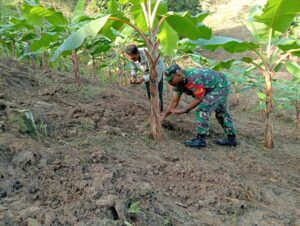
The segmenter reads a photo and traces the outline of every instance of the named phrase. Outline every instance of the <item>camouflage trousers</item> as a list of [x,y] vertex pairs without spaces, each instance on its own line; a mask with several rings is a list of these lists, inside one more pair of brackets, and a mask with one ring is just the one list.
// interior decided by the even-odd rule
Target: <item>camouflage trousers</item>
[[218,87],[214,89],[210,92],[205,95],[203,101],[199,105],[196,111],[197,129],[198,134],[208,135],[209,129],[209,119],[212,112],[215,111],[215,115],[219,123],[223,128],[226,135],[236,135],[236,130],[233,121],[227,109],[227,97],[229,93],[229,85],[224,87]]

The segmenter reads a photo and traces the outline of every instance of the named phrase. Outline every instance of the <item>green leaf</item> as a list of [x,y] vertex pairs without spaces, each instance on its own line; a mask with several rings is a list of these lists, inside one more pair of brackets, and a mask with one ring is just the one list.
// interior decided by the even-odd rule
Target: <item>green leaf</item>
[[[112,29],[118,30],[116,31],[121,31],[125,26],[125,24],[123,22],[111,20],[110,21],[109,19],[103,27],[101,31],[102,34],[108,38],[112,40],[115,40],[116,38],[116,32]],[[124,20],[128,20],[127,18],[123,18],[119,16],[117,17]]]
[[134,5],[137,5],[144,2],[143,0],[120,0],[118,1],[122,4],[125,4],[130,3]]
[[203,39],[199,39],[195,41],[188,41],[193,44],[201,46],[209,50],[213,51],[217,49],[218,48],[223,48],[230,53],[240,52],[251,51],[255,50],[260,47],[259,46],[258,44],[251,42],[247,42],[233,38],[227,37],[218,36],[214,36],[214,37],[208,40]]
[[65,51],[72,50],[79,48],[87,37],[91,37],[94,38],[99,32],[103,27],[109,19],[110,15],[107,16],[103,17],[102,17],[95,20],[89,22],[83,26],[83,27],[76,31],[71,34],[55,52],[51,58],[50,61],[54,61],[59,55]]
[[86,3],[86,0],[78,0],[78,1],[73,13],[72,22],[74,24],[78,22],[79,21],[81,16],[84,16],[85,7]]
[[259,99],[264,101],[265,99],[266,101],[266,95],[263,93],[259,91],[258,90],[257,95],[259,98]]
[[49,32],[59,33],[67,31],[66,30],[66,28],[62,26],[52,26],[49,30]]
[[25,41],[29,41],[34,39],[38,36],[34,33],[27,33],[29,34],[24,34],[26,35],[22,36],[21,40],[27,42]]
[[92,56],[95,56],[108,51],[111,47],[110,45],[102,44],[97,45],[99,46],[95,46],[97,47],[93,49],[90,53]]
[[148,31],[148,27],[146,21],[143,11],[140,5],[135,5],[131,8],[131,12],[134,19],[135,23],[137,26],[138,27],[144,32]]
[[[148,29],[144,13],[140,4],[134,4],[131,9],[131,12],[133,16],[135,23],[143,32],[147,32],[148,30]],[[154,22],[154,24],[156,24],[158,19],[158,15],[162,15],[166,13],[167,13],[167,3],[164,1],[163,1],[159,4],[158,8]],[[152,1],[151,6],[152,10],[155,6],[156,1]]]
[[231,67],[236,60],[234,59],[229,59],[231,60],[221,61],[220,61],[211,66],[212,69],[215,70],[219,71],[223,69],[227,69],[231,68]]
[[193,54],[189,54],[189,55],[194,63],[199,66],[202,67],[210,67],[213,63],[214,65],[215,61],[209,59],[201,55],[192,53]]
[[191,16],[190,18],[193,22],[195,24],[203,22],[203,20],[210,14],[207,12],[203,12],[198,14],[194,16],[193,16],[189,13]]
[[178,13],[169,12],[166,20],[171,27],[180,35],[184,36],[192,40],[196,40],[200,38],[209,39],[211,36],[211,29],[204,25],[199,23],[195,23],[196,21],[194,17],[193,17],[188,13],[176,14]]
[[257,40],[262,42],[266,42],[268,40],[270,29],[266,24],[257,22],[254,17],[261,14],[262,13],[262,9],[260,6],[256,5],[254,5],[250,10],[248,15],[248,19],[247,20],[246,25],[248,29],[255,38]]
[[300,80],[300,66],[295,62],[287,62],[286,64],[286,68],[289,73],[290,73],[296,78]]
[[10,17],[9,20],[10,24],[13,24],[13,26],[9,26],[13,29],[17,29],[15,30],[19,29],[26,28],[29,30],[33,30],[33,26],[29,24],[28,24],[26,19],[17,18],[13,17]]
[[131,203],[131,204],[128,209],[129,214],[130,213],[134,213],[135,214],[140,212],[139,201],[138,201]]
[[[144,13],[140,3],[144,3],[144,1],[126,1],[126,3],[129,2],[133,5],[132,6],[130,10],[136,26],[144,32],[147,32],[148,30],[148,29]],[[154,19],[154,27],[156,23],[157,24],[159,16],[167,13],[167,2],[165,1],[161,1],[158,7],[156,15]],[[151,9],[153,10],[155,6],[156,2],[157,1],[151,1]],[[120,1],[121,3],[123,2],[121,1]],[[124,5],[124,0],[123,3]]]
[[99,45],[103,45],[103,44],[107,46],[108,46],[112,43],[111,42],[108,38],[104,36],[100,36],[100,37],[94,40],[92,40],[89,42],[88,43],[86,46],[86,48],[90,50],[94,48]]
[[274,31],[278,31],[284,33],[287,31],[291,24],[291,23],[296,15],[300,12],[300,1],[298,0],[268,0],[266,5],[264,9],[263,10],[263,14],[259,16],[255,16],[256,21],[265,24]]
[[[288,51],[292,51],[292,54],[296,56],[300,56],[300,40],[298,39],[286,38],[281,40],[277,43],[278,47],[279,48],[284,51],[286,52]],[[294,50],[296,51],[293,51]]]
[[30,45],[30,50],[33,52],[35,52],[39,50],[40,49],[49,47],[50,43],[57,40],[57,36],[59,35],[50,35],[46,33],[47,34],[45,34],[38,40],[34,40]]
[[254,60],[250,57],[244,57],[240,60],[247,63],[252,63],[253,61]]
[[277,72],[281,69],[282,65],[282,63],[278,63],[280,64],[277,64],[274,70],[276,72]]
[[107,4],[109,12],[112,14],[119,14],[120,10],[119,12],[117,1],[115,0],[109,0]]
[[165,22],[162,27],[162,29],[160,33],[158,34],[158,38],[160,41],[162,47],[161,50],[163,54],[163,55],[167,55],[170,56],[175,54],[176,46],[177,48],[178,37],[177,33],[171,28],[167,22]]
[[129,26],[125,26],[125,28],[124,28],[116,39],[115,42],[116,45],[123,45],[127,42],[128,38],[129,40],[133,37],[133,33],[136,31],[131,27]]
[[67,24],[67,20],[66,19],[61,12],[58,12],[53,9],[48,9],[43,7],[39,5],[32,6],[25,3],[22,6],[22,10],[25,18],[27,18],[29,23],[30,23],[37,26],[42,26],[43,19],[47,20],[50,24],[55,25],[63,25]]

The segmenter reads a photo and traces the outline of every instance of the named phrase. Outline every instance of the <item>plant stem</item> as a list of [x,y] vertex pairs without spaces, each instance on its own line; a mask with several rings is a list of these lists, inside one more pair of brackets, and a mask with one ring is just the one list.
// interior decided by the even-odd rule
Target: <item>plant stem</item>
[[73,65],[73,72],[77,86],[78,86],[79,89],[81,85],[81,80],[80,78],[79,71],[78,56],[76,50],[73,50],[72,53],[71,58]]
[[300,100],[296,101],[295,107],[296,109],[296,128],[299,129],[300,127]]
[[266,71],[264,72],[265,82],[266,102],[266,106],[265,110],[266,120],[265,135],[265,139],[264,146],[269,149],[270,149],[274,148],[273,135],[273,129],[272,110],[272,81],[273,73],[275,73],[270,71]]

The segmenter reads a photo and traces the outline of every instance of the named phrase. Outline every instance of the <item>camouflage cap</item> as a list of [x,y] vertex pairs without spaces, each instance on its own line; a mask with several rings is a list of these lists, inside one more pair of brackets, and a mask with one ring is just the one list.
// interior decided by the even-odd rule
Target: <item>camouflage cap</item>
[[181,70],[180,66],[176,64],[171,65],[166,71],[165,74],[165,80],[169,82],[169,81],[173,79],[174,75],[176,74],[178,70]]

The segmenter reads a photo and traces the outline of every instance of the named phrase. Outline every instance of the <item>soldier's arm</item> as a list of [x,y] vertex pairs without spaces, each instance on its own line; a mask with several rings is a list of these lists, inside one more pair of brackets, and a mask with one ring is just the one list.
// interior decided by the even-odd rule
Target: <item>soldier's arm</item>
[[202,97],[195,99],[187,105],[184,109],[184,113],[187,113],[196,107],[202,102],[203,98],[203,95]]
[[195,84],[193,81],[192,83],[188,84],[188,88],[192,91],[195,99],[187,105],[184,109],[178,110],[173,112],[174,114],[179,115],[186,113],[193,109],[197,106],[202,102],[204,97],[205,91],[203,83],[199,84]]
[[171,114],[176,108],[177,107],[181,97],[181,95],[174,95],[172,99],[168,106],[168,107],[165,113],[162,115],[161,120],[163,120]]

